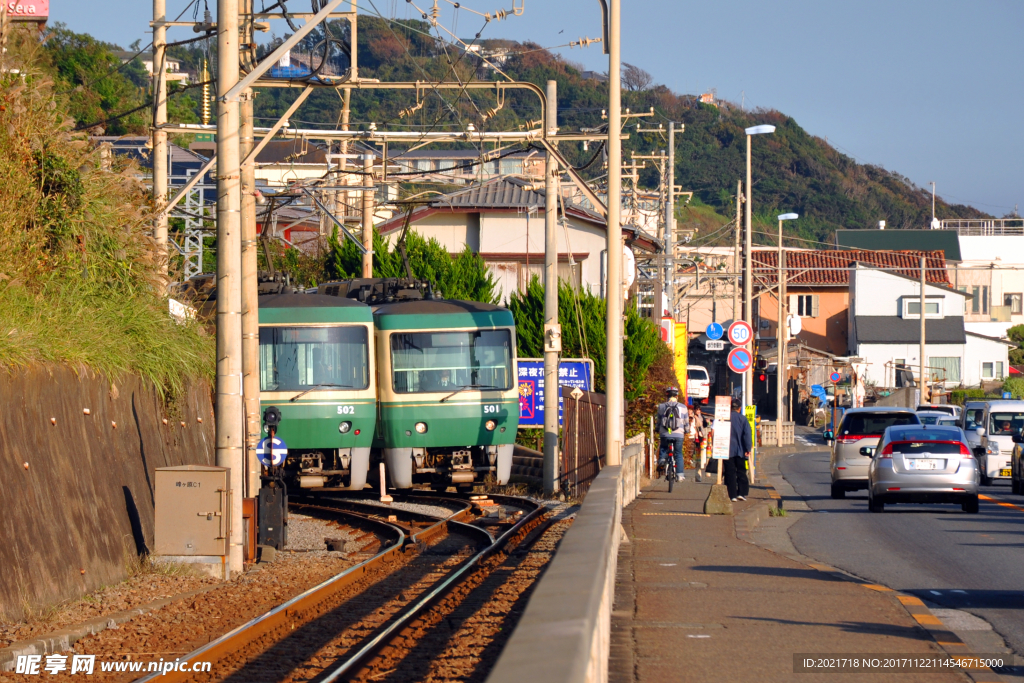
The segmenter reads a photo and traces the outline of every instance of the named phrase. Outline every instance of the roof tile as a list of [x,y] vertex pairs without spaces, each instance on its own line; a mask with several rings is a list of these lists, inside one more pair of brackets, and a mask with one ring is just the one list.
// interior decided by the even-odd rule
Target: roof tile
[[[929,283],[950,286],[945,256],[943,250],[927,251],[884,251],[847,249],[843,250],[806,250],[786,251],[787,270],[790,274],[786,285],[848,285],[850,268],[854,263],[859,262],[883,268],[903,276],[918,279],[920,275],[920,258],[925,255],[927,268],[926,278]],[[755,277],[769,286],[775,285],[777,280],[778,254],[777,250],[755,250],[751,254]]]

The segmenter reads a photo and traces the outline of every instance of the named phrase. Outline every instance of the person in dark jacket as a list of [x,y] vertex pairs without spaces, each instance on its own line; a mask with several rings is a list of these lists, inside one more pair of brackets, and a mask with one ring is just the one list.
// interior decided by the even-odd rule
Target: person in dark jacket
[[732,501],[745,500],[749,492],[749,484],[747,472],[748,460],[752,447],[752,438],[749,423],[744,415],[740,413],[743,404],[740,399],[734,397],[732,401],[732,412],[730,416],[730,451],[729,458],[725,460],[723,473],[729,496]]

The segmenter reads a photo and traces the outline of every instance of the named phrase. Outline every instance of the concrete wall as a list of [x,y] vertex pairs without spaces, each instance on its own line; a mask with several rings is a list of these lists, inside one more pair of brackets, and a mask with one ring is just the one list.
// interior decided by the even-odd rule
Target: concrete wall
[[[967,341],[962,369],[964,385],[969,387],[980,386],[981,382],[1002,379],[1009,374],[1008,354],[1011,347],[1008,344],[968,333],[966,337]],[[1002,376],[996,376],[982,377],[982,363],[1002,363]]]
[[[862,357],[867,365],[864,380],[875,382],[880,386],[894,386],[893,360],[901,359],[910,366],[915,378],[918,374],[920,347],[918,343],[900,344],[871,344],[857,343],[855,350],[855,355]],[[926,368],[931,358],[946,357],[956,357],[961,359],[961,381],[966,384],[966,369],[964,361],[965,345],[959,344],[929,344],[926,337]],[[950,382],[948,386],[956,386],[961,382]]]
[[77,596],[125,577],[126,558],[153,547],[154,470],[159,467],[186,464],[213,464],[214,424],[209,386],[195,383],[177,403],[181,414],[169,417],[157,392],[135,377],[124,377],[113,386],[106,381],[59,365],[0,373],[0,511],[0,564],[4,575],[0,585],[0,611],[8,618],[19,618],[27,605],[36,608]]

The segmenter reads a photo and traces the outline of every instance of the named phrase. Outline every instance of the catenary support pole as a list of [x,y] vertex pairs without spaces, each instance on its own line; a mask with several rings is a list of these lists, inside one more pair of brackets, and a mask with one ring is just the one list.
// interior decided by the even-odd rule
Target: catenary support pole
[[666,188],[665,211],[665,243],[666,263],[665,292],[667,292],[670,315],[675,320],[676,310],[675,262],[675,186],[674,182],[675,162],[675,121],[670,121],[668,125],[668,151],[667,168],[663,175]]
[[[256,222],[255,165],[253,159],[241,165],[241,219],[242,267],[241,286],[242,364],[246,441],[244,462],[246,474],[246,497],[253,497],[260,488],[260,465],[255,452],[261,431],[259,365],[258,292],[258,242]],[[253,117],[253,91],[249,88],[240,99],[241,119],[240,158],[246,159],[254,146]]]
[[732,313],[732,320],[740,320],[739,305],[740,263],[741,209],[742,211],[742,181],[738,179],[736,201],[736,212],[734,242],[734,250],[732,266],[733,272],[736,274],[733,282]]
[[363,185],[366,189],[362,193],[362,222],[362,240],[365,251],[362,256],[362,277],[367,278],[373,277],[373,221],[374,187],[372,174],[374,158],[373,154],[365,154],[363,158]]
[[922,402],[926,402],[930,401],[930,389],[928,384],[926,372],[927,368],[925,355],[926,349],[926,256],[922,255],[920,259],[921,272],[920,283],[920,346],[919,350],[920,368],[920,376],[921,398]]
[[623,326],[623,274],[622,270],[623,252],[622,232],[620,219],[621,207],[621,141],[619,135],[621,128],[620,0],[610,0],[609,19],[609,51],[608,170],[607,271],[606,422],[606,462],[608,466],[620,466],[622,444],[621,421],[623,398],[622,330]]
[[[743,282],[744,298],[744,309],[743,318],[754,331],[754,323],[752,311],[752,229],[751,154],[751,134],[746,135],[746,191],[745,214]],[[744,406],[753,404],[753,370],[744,373],[743,386],[743,402]]]
[[[558,407],[560,396],[558,373],[561,340],[558,313],[558,251],[557,232],[558,164],[553,154],[547,153],[545,165],[545,226],[544,285],[545,289],[544,306],[544,381],[545,395],[543,482],[544,493],[550,495],[558,491],[559,461],[559,414]],[[548,80],[546,94],[548,105],[546,113],[545,134],[550,136],[557,133],[557,81]]]
[[229,569],[232,575],[242,570],[242,528],[243,458],[245,443],[245,432],[242,400],[241,303],[241,257],[239,102],[225,98],[226,93],[237,84],[239,75],[239,23],[238,0],[218,0],[217,5],[217,158],[217,321],[216,414],[216,464],[230,469],[231,508],[229,512]]
[[166,273],[168,257],[167,247],[168,235],[168,220],[167,213],[160,210],[166,202],[168,193],[169,168],[167,134],[160,126],[167,123],[166,52],[166,27],[162,25],[166,20],[166,0],[153,0],[153,78],[154,102],[153,123],[155,127],[152,133],[153,155],[153,193],[155,206],[157,210],[153,232],[153,236],[157,244],[158,256],[161,270]]
[[784,264],[783,239],[783,222],[780,218],[779,223],[777,267],[777,279],[776,296],[778,301],[777,334],[776,396],[776,446],[782,446],[782,424],[784,420],[783,409],[783,388],[786,362],[785,355],[785,332],[786,328],[783,297]]

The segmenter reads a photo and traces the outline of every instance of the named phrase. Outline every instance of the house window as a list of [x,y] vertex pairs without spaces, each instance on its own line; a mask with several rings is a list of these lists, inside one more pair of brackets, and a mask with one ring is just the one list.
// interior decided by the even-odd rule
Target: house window
[[790,313],[803,317],[818,317],[819,313],[819,299],[818,295],[790,295]]
[[961,379],[960,365],[961,359],[958,357],[932,357],[927,359],[927,366],[926,371],[931,381],[954,383],[959,383]]
[[[920,318],[920,301],[918,297],[905,297],[903,300],[903,318]],[[943,317],[942,310],[942,298],[929,300],[927,297],[925,303],[925,314],[927,318],[939,318]]]
[[1009,306],[1011,315],[1022,314],[1022,293],[1010,293],[1008,294],[1004,294],[1004,306]]
[[973,286],[971,289],[971,313],[978,313],[987,314],[989,305],[988,296],[988,286]]
[[999,361],[992,361],[990,362],[982,362],[981,375],[983,379],[1003,379],[1003,362]]

